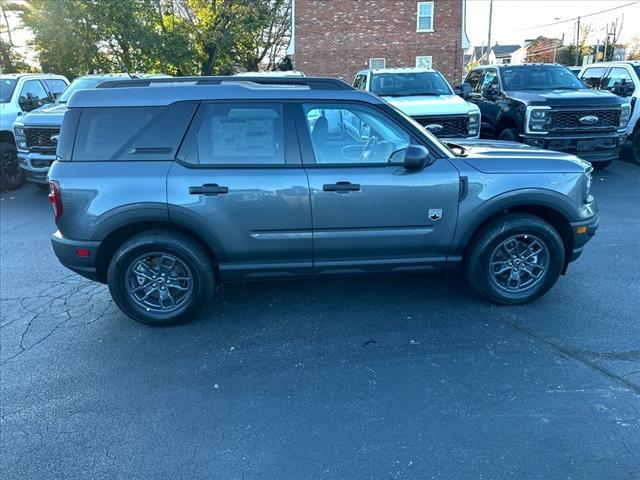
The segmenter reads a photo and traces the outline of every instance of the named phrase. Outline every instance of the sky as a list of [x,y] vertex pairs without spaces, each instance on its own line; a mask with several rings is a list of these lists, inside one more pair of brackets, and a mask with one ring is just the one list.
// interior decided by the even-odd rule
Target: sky
[[[632,0],[493,0],[492,44],[522,44],[524,40],[542,35],[560,39],[564,33],[566,43],[575,42],[575,34],[576,22],[574,18],[632,3]],[[592,33],[590,37],[594,45],[599,37],[602,43],[605,34],[607,22],[613,22],[617,17],[619,26],[624,14],[620,43],[624,43],[632,37],[640,37],[640,1],[632,5],[581,19],[581,25],[590,24]],[[466,31],[472,45],[477,46],[486,45],[487,41],[489,12],[489,0],[467,0]],[[541,26],[551,23],[561,22],[565,20],[569,21],[551,26]]]

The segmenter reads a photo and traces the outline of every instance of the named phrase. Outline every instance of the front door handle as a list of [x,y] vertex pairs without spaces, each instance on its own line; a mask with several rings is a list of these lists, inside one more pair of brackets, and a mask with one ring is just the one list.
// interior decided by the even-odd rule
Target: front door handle
[[189,186],[189,193],[192,194],[197,195],[214,196],[228,193],[228,187],[224,186],[220,186],[217,184],[206,184],[199,186]]
[[323,184],[323,191],[331,192],[332,191],[338,193],[347,193],[351,191],[360,191],[360,184],[353,184],[347,181],[340,181],[334,184]]

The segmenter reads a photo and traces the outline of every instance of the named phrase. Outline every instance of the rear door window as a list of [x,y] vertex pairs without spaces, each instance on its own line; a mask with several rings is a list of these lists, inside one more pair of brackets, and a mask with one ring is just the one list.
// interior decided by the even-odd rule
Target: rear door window
[[155,107],[126,107],[86,108],[82,112],[77,132],[73,156],[73,161],[99,161],[122,160],[128,161],[155,160],[173,160],[190,121],[197,106],[196,102],[179,102],[169,106]]
[[67,83],[62,80],[58,79],[45,79],[44,82],[48,88],[54,98],[58,98],[67,88]]
[[199,165],[285,165],[284,125],[282,105],[277,104],[247,103],[204,103],[186,139],[179,158],[187,163]]

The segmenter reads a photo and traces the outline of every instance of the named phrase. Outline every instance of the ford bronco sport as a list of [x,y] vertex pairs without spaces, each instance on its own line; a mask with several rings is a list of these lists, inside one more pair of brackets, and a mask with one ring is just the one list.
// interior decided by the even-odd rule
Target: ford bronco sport
[[[90,279],[106,283],[116,304],[129,316],[146,324],[163,325],[188,320],[207,303],[219,282],[376,272],[442,271],[462,267],[471,286],[489,301],[511,305],[532,301],[545,293],[576,258],[598,227],[598,211],[590,190],[591,165],[573,156],[510,143],[446,144],[376,96],[329,78],[200,77],[179,79],[114,81],[74,93],[67,104],[55,161],[50,171],[50,197],[58,230],[52,237],[54,252],[65,266]],[[327,116],[341,118],[339,131],[329,132]]]
[[595,169],[605,168],[618,156],[626,138],[626,130],[630,115],[630,107],[627,101],[608,92],[591,90],[564,66],[552,64],[533,64],[515,65],[506,64],[479,67],[470,71],[465,80],[471,89],[470,100],[479,106],[482,114],[481,127],[481,137],[512,141],[519,141],[537,147],[571,153],[591,162]]

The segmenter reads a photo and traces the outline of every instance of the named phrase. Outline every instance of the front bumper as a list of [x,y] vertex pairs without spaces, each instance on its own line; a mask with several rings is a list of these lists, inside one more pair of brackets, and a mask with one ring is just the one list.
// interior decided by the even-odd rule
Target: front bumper
[[593,238],[599,226],[599,215],[597,214],[585,220],[570,223],[574,236],[573,249],[571,254],[566,263],[574,262],[581,255],[585,245]]
[[523,143],[545,149],[570,153],[588,161],[608,161],[618,158],[620,151],[626,140],[626,132],[613,132],[605,134],[599,134],[593,133],[589,134],[559,135],[553,133],[546,135],[523,134]]
[[[101,242],[91,242],[65,239],[58,230],[52,235],[51,239],[54,252],[61,264],[67,268],[82,276],[94,281],[99,281],[96,269],[96,255]],[[79,251],[84,251],[80,256]],[[84,254],[88,251],[88,255]]]
[[27,180],[35,183],[46,184],[48,171],[55,158],[55,154],[46,154],[35,152],[18,151],[17,155],[19,160],[19,164],[25,173]]

